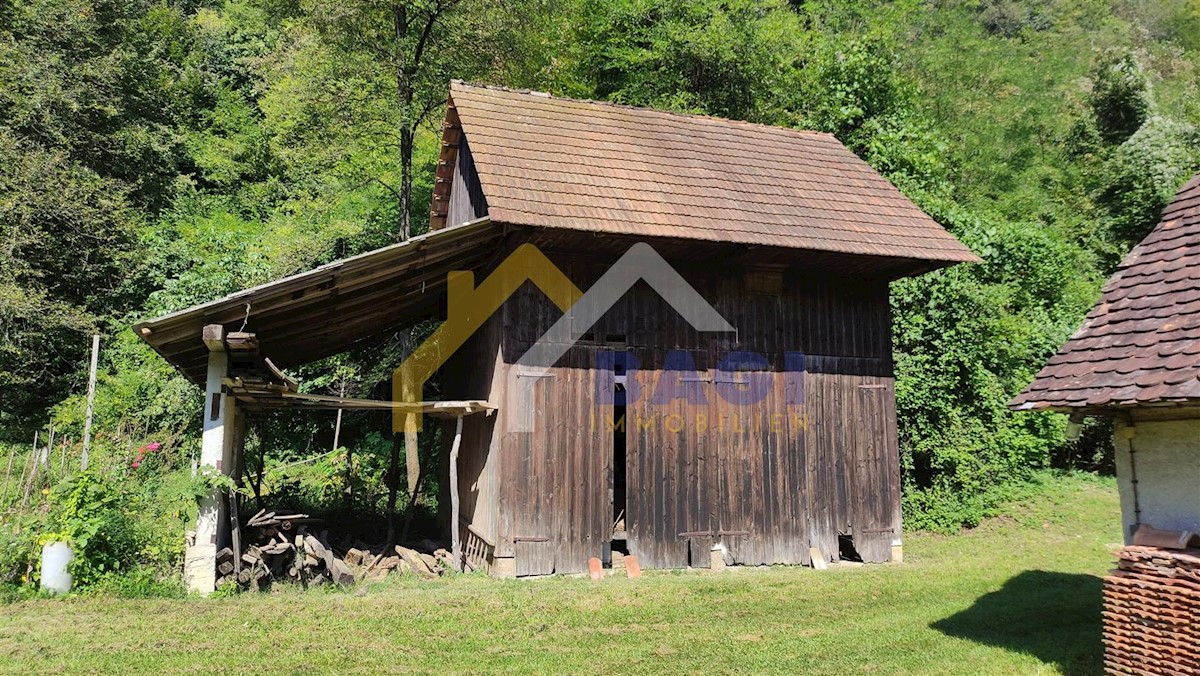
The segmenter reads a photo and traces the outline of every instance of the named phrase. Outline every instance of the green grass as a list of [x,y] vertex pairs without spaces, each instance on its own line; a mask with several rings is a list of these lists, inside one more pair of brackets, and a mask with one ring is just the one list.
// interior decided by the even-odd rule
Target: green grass
[[490,671],[616,673],[670,672],[1091,673],[1100,672],[1100,581],[1120,537],[1118,506],[1113,481],[1071,477],[1048,479],[1042,491],[971,531],[955,536],[907,535],[904,564],[814,571],[800,568],[736,569],[717,575],[704,572],[650,573],[641,579],[610,578],[598,583],[576,577],[504,582],[470,575],[427,582],[399,579],[348,593],[292,590],[222,599],[131,600],[102,596],[31,600],[0,607],[0,671],[245,673],[382,672],[473,672]]

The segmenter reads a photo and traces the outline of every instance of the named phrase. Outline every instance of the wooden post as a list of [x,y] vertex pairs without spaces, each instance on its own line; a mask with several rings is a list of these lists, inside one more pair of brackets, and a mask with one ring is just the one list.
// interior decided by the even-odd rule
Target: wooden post
[[16,504],[18,496],[21,496],[26,480],[26,472],[29,464],[23,458],[21,469],[21,474],[18,482],[16,486],[16,492],[14,495],[14,501]]
[[16,445],[10,447],[10,453],[7,465],[3,495],[0,499],[0,508],[7,504],[6,500],[11,478],[11,473],[16,451]]
[[60,458],[60,480],[65,478],[65,472],[66,454],[69,443],[69,439],[64,437],[61,445]]
[[21,505],[22,511],[27,507],[32,489],[37,473],[39,454],[38,444],[39,432],[35,431],[30,457],[30,472],[25,485],[24,493]]
[[455,568],[459,571],[463,571],[460,531],[460,508],[458,482],[458,459],[463,427],[463,414],[459,413],[456,420],[455,433],[450,453],[450,473],[451,519],[452,555]]
[[415,417],[411,414],[405,414],[405,425],[404,438],[407,481],[410,494],[414,494],[418,488],[421,469],[419,459],[419,445]]
[[51,418],[49,425],[49,436],[46,448],[42,458],[43,466],[46,471],[49,472],[51,468],[50,463],[53,449],[54,439],[54,422]]
[[241,570],[241,559],[242,553],[240,531],[240,520],[237,507],[237,492],[230,492],[228,497],[229,501],[229,505],[231,536],[231,548],[234,554],[233,559],[235,576],[240,576]]
[[[351,480],[352,474],[351,459],[351,452],[347,447],[346,456],[346,467],[344,471],[344,493],[346,500],[347,506],[349,506],[351,495]],[[337,409],[332,451],[336,453],[339,445],[343,414],[343,409]],[[343,379],[340,390],[340,396],[345,399],[346,391],[346,383]]]
[[91,430],[94,406],[100,336],[98,334],[93,336],[88,388],[83,447],[81,462],[81,471],[85,471],[88,467],[91,439]]

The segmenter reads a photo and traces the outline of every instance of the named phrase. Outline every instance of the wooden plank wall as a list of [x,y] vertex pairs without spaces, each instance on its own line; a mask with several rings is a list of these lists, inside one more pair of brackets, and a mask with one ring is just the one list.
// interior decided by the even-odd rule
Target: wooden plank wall
[[[804,275],[785,271],[710,266],[706,269],[681,270],[737,329],[736,334],[698,335],[650,288],[638,284],[536,387],[534,432],[503,432],[498,556],[506,541],[516,554],[518,576],[583,571],[589,556],[599,556],[611,529],[612,436],[605,419],[612,409],[595,401],[598,388],[611,388],[611,373],[594,370],[599,352],[626,350],[639,362],[633,377],[643,393],[627,410],[628,529],[631,549],[648,568],[706,565],[710,545],[723,544],[739,564],[808,563],[808,547],[817,546],[827,558],[837,558],[839,533],[850,535],[864,561],[887,561],[892,539],[900,536],[899,469],[890,347],[890,318],[886,281]],[[504,306],[500,346],[503,361],[510,366],[561,314],[529,284]],[[734,405],[718,395],[721,388],[745,388],[746,373],[722,369],[719,361],[735,349],[763,354],[766,397],[754,404]],[[586,288],[608,265],[579,255],[551,255],[580,288]],[[805,353],[804,403],[789,406],[786,398],[798,379],[784,370],[787,351]],[[692,376],[666,371],[674,396],[655,402],[669,355],[689,354],[696,368]],[[504,419],[518,403],[506,395],[500,415]]]
[[[465,416],[459,458],[459,490],[461,519],[469,523],[492,543],[497,543],[499,535],[499,490],[502,436],[498,431],[503,418],[498,414],[486,415]],[[498,315],[486,323],[446,364],[442,372],[443,399],[501,401],[509,367],[502,360],[499,349],[503,318]],[[449,504],[448,482],[449,445],[453,432],[453,421],[448,421],[443,433],[444,444],[440,482],[442,504]],[[458,527],[449,523],[447,513],[443,528]]]
[[464,135],[460,141],[448,199],[446,218],[446,227],[451,227],[465,223],[487,215],[488,211],[486,201],[471,154],[466,137]]

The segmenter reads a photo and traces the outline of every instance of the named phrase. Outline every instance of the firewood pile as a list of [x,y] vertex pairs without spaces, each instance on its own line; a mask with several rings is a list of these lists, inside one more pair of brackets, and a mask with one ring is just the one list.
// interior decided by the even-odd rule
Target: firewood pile
[[416,549],[398,545],[385,551],[383,544],[373,547],[360,543],[336,547],[330,543],[328,530],[315,528],[319,521],[304,514],[279,514],[262,510],[249,519],[240,533],[247,544],[239,557],[228,547],[219,552],[217,558],[217,587],[235,580],[242,586],[262,590],[277,581],[298,582],[306,586],[329,584],[348,586],[364,580],[375,581],[389,574],[412,574],[427,578],[434,578],[453,568],[450,553],[430,540],[422,541]]
[[1170,550],[1147,546],[1127,546],[1118,553],[1118,568],[1104,578],[1104,602],[1103,617],[1106,671],[1111,674],[1200,674],[1200,549]]

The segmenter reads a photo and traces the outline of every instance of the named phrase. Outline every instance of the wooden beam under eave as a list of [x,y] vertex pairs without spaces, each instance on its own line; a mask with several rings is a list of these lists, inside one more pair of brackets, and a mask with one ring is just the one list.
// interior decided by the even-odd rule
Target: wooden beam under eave
[[220,324],[210,324],[203,327],[202,332],[202,338],[203,342],[210,352],[225,352],[225,346],[224,340],[225,336],[224,326]]

